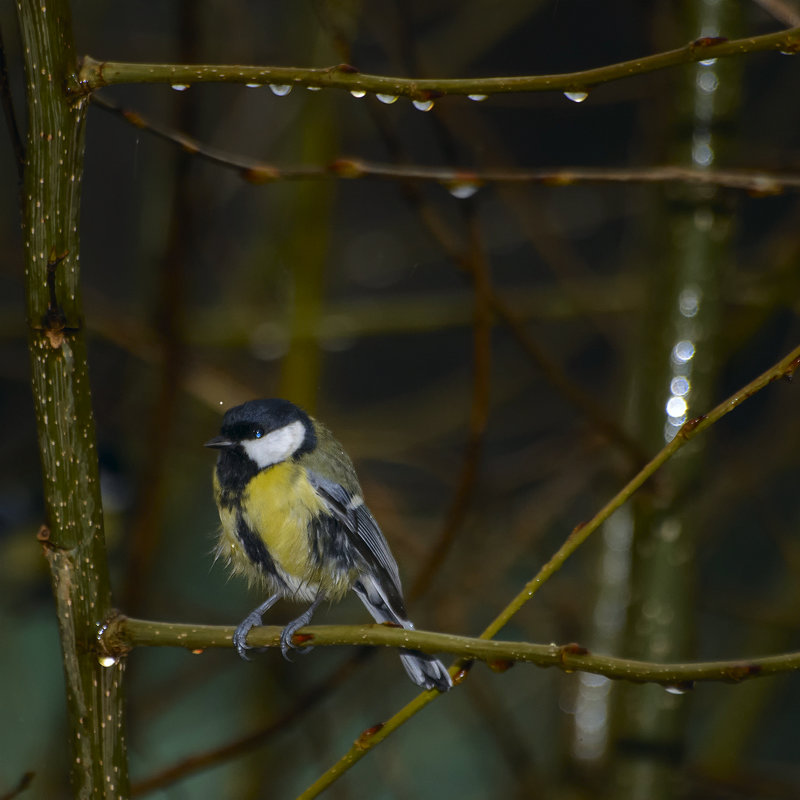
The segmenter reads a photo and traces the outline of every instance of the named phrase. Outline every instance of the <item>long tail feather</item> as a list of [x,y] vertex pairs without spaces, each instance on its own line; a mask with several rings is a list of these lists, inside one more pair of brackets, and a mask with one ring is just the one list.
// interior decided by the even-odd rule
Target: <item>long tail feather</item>
[[[441,692],[447,692],[452,686],[452,681],[444,664],[435,657],[416,650],[402,649],[400,653],[400,659],[408,675],[415,684],[427,690],[434,688]],[[364,577],[353,586],[354,590],[374,619],[379,623],[390,622],[397,624],[406,629],[414,629],[413,623],[405,617],[399,614],[391,608],[376,582],[368,577]]]

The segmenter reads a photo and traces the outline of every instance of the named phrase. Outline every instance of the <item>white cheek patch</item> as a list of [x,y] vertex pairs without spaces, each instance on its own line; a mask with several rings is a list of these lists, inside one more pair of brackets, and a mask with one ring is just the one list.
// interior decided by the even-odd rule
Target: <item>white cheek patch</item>
[[281,462],[291,457],[303,443],[306,432],[302,422],[296,421],[288,425],[270,432],[259,439],[250,439],[242,441],[242,446],[246,453],[257,465],[261,469]]

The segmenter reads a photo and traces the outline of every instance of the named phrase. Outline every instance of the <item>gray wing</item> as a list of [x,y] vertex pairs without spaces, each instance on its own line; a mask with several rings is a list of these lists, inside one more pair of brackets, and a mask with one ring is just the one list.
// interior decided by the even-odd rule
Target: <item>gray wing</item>
[[359,495],[353,495],[337,482],[330,480],[311,470],[307,470],[308,479],[331,513],[341,524],[351,542],[364,561],[366,566],[375,573],[373,577],[378,584],[385,599],[396,613],[402,618],[406,615],[398,568],[390,549],[376,521]]

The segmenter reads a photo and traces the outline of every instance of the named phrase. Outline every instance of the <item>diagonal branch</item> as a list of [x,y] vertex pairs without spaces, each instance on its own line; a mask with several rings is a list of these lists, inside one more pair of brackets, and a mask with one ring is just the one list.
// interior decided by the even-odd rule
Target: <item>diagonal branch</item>
[[786,25],[793,26],[800,25],[800,11],[791,4],[785,0],[755,0],[755,2],[776,19]]
[[[722,402],[706,415],[687,421],[672,441],[668,444],[588,522],[577,526],[554,555],[524,587],[510,603],[481,634],[481,639],[492,639],[553,574],[559,570],[572,553],[644,484],[656,471],[693,438],[714,424],[752,396],[776,380],[790,378],[800,366],[800,345],[776,364]],[[346,754],[302,793],[297,800],[308,800],[317,796],[362,758],[368,752],[439,696],[434,690],[420,694],[377,729],[371,729],[360,737]],[[465,679],[468,663],[458,662],[451,670],[456,684]]]

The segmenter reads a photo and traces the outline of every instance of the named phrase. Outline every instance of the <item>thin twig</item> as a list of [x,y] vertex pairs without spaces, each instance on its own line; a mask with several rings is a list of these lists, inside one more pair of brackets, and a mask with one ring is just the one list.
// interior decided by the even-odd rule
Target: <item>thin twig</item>
[[0,796],[0,800],[13,800],[27,790],[32,782],[35,774],[32,770],[24,773],[16,785],[16,786],[11,789]]
[[430,182],[438,183],[453,191],[494,183],[521,184],[539,184],[561,187],[583,184],[627,183],[680,183],[715,186],[745,191],[758,195],[771,195],[800,188],[800,175],[749,169],[697,169],[674,166],[661,166],[641,168],[597,168],[572,166],[542,169],[478,169],[462,167],[422,167],[414,165],[384,164],[356,158],[340,158],[328,164],[297,167],[285,167],[227,152],[211,147],[185,134],[149,120],[133,110],[126,109],[94,93],[91,98],[93,105],[121,117],[135,127],[173,144],[191,155],[237,172],[245,180],[255,184],[282,181],[378,178],[390,180]]

